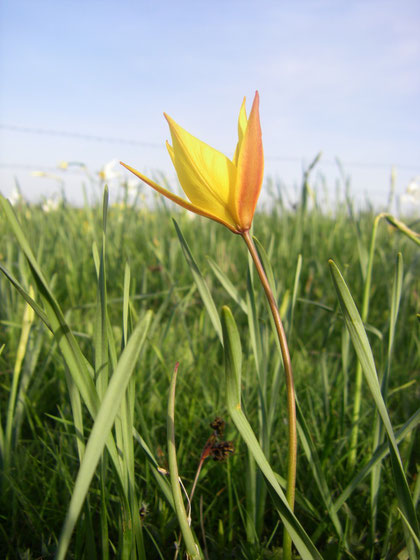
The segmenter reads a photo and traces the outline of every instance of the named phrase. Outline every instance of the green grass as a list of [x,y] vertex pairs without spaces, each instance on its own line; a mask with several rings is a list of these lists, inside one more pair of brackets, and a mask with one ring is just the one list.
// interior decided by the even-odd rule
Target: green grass
[[[51,558],[69,540],[68,558],[175,558],[175,542],[181,542],[180,558],[195,539],[204,558],[281,558],[282,531],[280,494],[287,468],[286,396],[281,362],[265,301],[242,240],[219,225],[184,213],[160,199],[152,212],[141,206],[110,206],[105,219],[101,203],[81,209],[62,204],[57,211],[46,213],[38,206],[21,203],[16,209],[17,223],[6,205],[0,214],[0,263],[8,276],[0,277],[0,380],[1,440],[0,558]],[[414,512],[420,494],[418,449],[420,345],[419,328],[420,259],[416,236],[367,210],[356,213],[348,201],[329,210],[317,200],[308,209],[307,190],[295,210],[286,209],[280,196],[272,198],[268,212],[255,215],[254,234],[266,251],[291,350],[299,408],[299,436],[296,517],[322,558],[390,559],[417,555]],[[202,451],[213,430],[208,426],[219,415],[226,421],[225,440],[234,442],[236,452],[224,462],[205,460],[191,507],[191,532],[184,525],[189,506],[183,491],[174,493],[174,463],[189,494]],[[167,430],[169,390],[176,361],[179,365],[175,400],[169,401],[174,418],[175,448]],[[356,440],[354,436],[357,357],[364,366]],[[331,259],[339,270],[364,321],[358,326],[350,298]],[[399,441],[399,450],[389,445],[378,411],[390,432]],[[33,314],[22,296],[30,292],[38,307]],[[242,402],[241,418],[233,411],[235,394]],[[235,366],[229,366],[230,343],[234,345]],[[257,467],[268,462],[264,477]]]

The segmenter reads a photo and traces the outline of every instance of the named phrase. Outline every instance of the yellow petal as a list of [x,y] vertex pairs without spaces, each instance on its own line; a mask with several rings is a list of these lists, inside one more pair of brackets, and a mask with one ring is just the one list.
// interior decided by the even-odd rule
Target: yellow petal
[[264,164],[262,138],[259,114],[259,97],[258,92],[256,92],[251,111],[240,147],[237,168],[237,181],[235,191],[235,200],[240,227],[245,231],[250,228],[256,205],[261,188],[263,176]]
[[182,207],[199,215],[209,218],[222,224],[229,228],[233,233],[240,233],[236,225],[232,220],[230,216],[228,220],[224,220],[221,216],[213,214],[185,200],[164,188],[141,173],[134,168],[122,162],[120,162],[124,167],[158,192]]
[[190,134],[165,114],[170,127],[173,145],[168,150],[175,168],[181,185],[186,195],[193,204],[228,222],[233,225],[237,223],[237,217],[235,213],[234,194],[236,175],[236,168],[225,155]]
[[235,152],[233,160],[234,165],[237,166],[240,150],[247,124],[246,107],[245,109],[246,98],[244,97],[241,107],[239,115],[238,124],[238,141]]

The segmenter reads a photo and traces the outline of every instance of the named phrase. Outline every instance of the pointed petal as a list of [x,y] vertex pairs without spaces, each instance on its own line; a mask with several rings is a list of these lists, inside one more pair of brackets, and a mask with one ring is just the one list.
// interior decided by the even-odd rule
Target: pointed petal
[[[225,221],[233,205],[233,194],[236,177],[236,168],[225,155],[193,136],[181,127],[166,114],[164,115],[169,123],[173,146],[168,149],[182,187],[187,196],[193,204],[205,209],[214,215],[218,215]],[[235,223],[235,215],[232,214],[230,220]]]
[[233,160],[234,165],[237,166],[240,150],[247,124],[247,120],[245,102],[246,104],[246,98],[244,97],[241,107],[239,115],[238,124],[238,141],[235,152]]
[[239,233],[235,223],[229,216],[230,220],[225,220],[220,217],[209,212],[202,208],[191,203],[162,187],[132,167],[122,162],[119,163],[155,190],[161,194],[187,210],[218,222],[224,225],[234,233]]
[[237,169],[237,182],[235,192],[235,200],[239,224],[244,231],[250,228],[255,209],[260,192],[263,178],[264,162],[261,129],[259,115],[259,94],[256,92],[246,129],[240,148]]

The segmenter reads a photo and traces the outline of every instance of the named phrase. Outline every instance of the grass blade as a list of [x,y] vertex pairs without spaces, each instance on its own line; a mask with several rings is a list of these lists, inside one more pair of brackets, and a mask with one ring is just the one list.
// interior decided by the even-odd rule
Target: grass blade
[[344,536],[340,521],[337,514],[337,510],[334,509],[332,497],[323,472],[321,462],[312,439],[306,422],[300,406],[296,401],[297,417],[298,422],[297,426],[300,440],[309,465],[313,473],[313,477],[318,487],[321,496],[336,531],[341,540]]
[[216,306],[203,276],[197,264],[194,259],[192,254],[184,237],[176,221],[173,220],[176,231],[186,260],[189,266],[203,302],[206,308],[213,326],[221,342],[223,341],[222,330],[220,321]]
[[419,528],[414,506],[404,471],[395,437],[384,400],[381,392],[372,351],[360,316],[346,284],[338,268],[332,260],[329,260],[330,269],[346,325],[349,331],[351,339],[376,406],[385,428],[388,438],[394,477],[394,486],[400,507],[415,534],[419,535]]
[[177,363],[175,367],[171,382],[168,402],[167,421],[167,431],[168,459],[172,491],[175,508],[178,520],[187,550],[192,559],[198,560],[202,558],[199,548],[195,541],[186,512],[180,485],[180,481],[177,464],[175,438],[175,393],[177,373],[179,364]]
[[[50,288],[37,262],[20,224],[17,219],[15,212],[9,201],[0,194],[0,206],[5,213],[8,222],[29,265],[35,283],[44,301],[45,311],[42,310],[10,274],[5,274],[54,335],[71,377],[92,417],[95,418],[98,411],[100,402],[93,380],[93,373],[72,332],[64,317],[63,313]],[[111,435],[107,443],[108,449],[119,477],[121,473],[115,443]],[[74,397],[73,404],[77,403]]]
[[228,277],[210,257],[206,257],[208,262],[215,275],[225,290],[237,304],[241,307],[242,311],[246,314],[248,311],[247,304],[240,295],[238,289],[236,288]]
[[[398,252],[392,292],[390,314],[387,361],[381,384],[382,393],[385,403],[387,402],[389,378],[390,374],[396,326],[402,290],[403,272],[403,263],[402,254]],[[378,505],[381,475],[382,463],[378,463],[372,470],[371,477],[371,526],[372,542],[375,541],[376,522],[378,513]],[[377,448],[384,439],[383,426],[376,416],[373,433],[373,447]]]
[[9,224],[18,241],[20,247],[25,255],[31,270],[36,285],[44,301],[49,324],[56,338],[61,351],[69,368],[73,379],[90,411],[94,413],[98,407],[98,400],[95,388],[91,377],[87,369],[85,359],[71,331],[64,318],[64,316],[42,273],[11,205],[4,197],[0,195],[0,205],[3,209]]
[[[370,472],[375,465],[386,457],[389,453],[389,445],[387,441],[378,447],[372,455],[369,461],[354,477],[342,492],[334,503],[334,510],[338,511],[348,499],[353,492]],[[397,442],[400,442],[414,430],[415,430],[420,423],[420,409],[418,409],[396,433],[395,436]]]
[[81,510],[93,476],[118,412],[128,384],[144,344],[153,312],[149,311],[135,329],[127,345],[122,354],[108,386],[92,429],[86,448],[84,457],[80,466],[66,518],[61,533],[56,556],[57,560],[63,560],[66,556],[71,536]]
[[275,494],[275,503],[281,518],[303,560],[321,560],[321,556],[290,508],[287,502],[286,497],[281,488],[275,474],[267,460],[250,425],[241,408],[241,373],[242,353],[239,335],[232,313],[228,307],[224,306],[222,310],[222,320],[225,354],[227,401],[228,410],[233,421],[265,477],[269,490]]

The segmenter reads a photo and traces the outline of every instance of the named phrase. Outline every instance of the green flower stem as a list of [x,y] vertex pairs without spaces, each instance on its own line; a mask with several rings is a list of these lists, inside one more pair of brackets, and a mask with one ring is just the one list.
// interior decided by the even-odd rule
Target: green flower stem
[[390,214],[384,213],[378,216],[377,219],[383,217],[393,226],[403,233],[418,245],[420,245],[420,234],[417,232],[411,229],[405,224],[397,219]]
[[[289,435],[287,484],[286,493],[286,497],[292,512],[294,508],[296,479],[297,457],[296,407],[295,402],[295,392],[291,361],[286,336],[277,305],[274,296],[251,235],[248,231],[241,234],[245,242],[253,260],[270,307],[276,328],[280,345],[283,361],[286,379]],[[289,534],[285,530],[283,542],[283,556],[284,560],[291,560],[291,539]]]
[[[361,364],[359,360],[356,367],[354,400],[352,418],[352,429],[350,439],[350,448],[348,464],[350,469],[354,469],[356,463],[358,442],[362,393],[363,376]],[[374,252],[379,221],[386,215],[381,213],[375,219],[372,231],[369,253],[369,257],[364,288],[361,316],[363,323],[367,321],[369,310],[369,303],[373,264]]]
[[[362,323],[366,323],[368,319],[370,298],[373,263],[377,232],[379,223],[383,218],[418,245],[420,245],[420,235],[390,214],[386,213],[380,213],[375,218],[372,230],[369,253],[369,258],[366,272],[366,276],[363,295],[363,300],[361,312]],[[363,374],[360,362],[358,361],[356,366],[354,400],[352,416],[352,429],[350,439],[350,449],[348,463],[350,469],[354,469],[357,459],[357,452],[359,432],[360,416],[362,394]]]
[[168,402],[167,417],[167,431],[168,459],[171,485],[175,508],[181,530],[188,555],[191,560],[202,560],[202,555],[194,539],[185,508],[181,491],[178,470],[175,441],[175,393],[177,373],[179,364],[177,363],[175,367],[171,382]]

